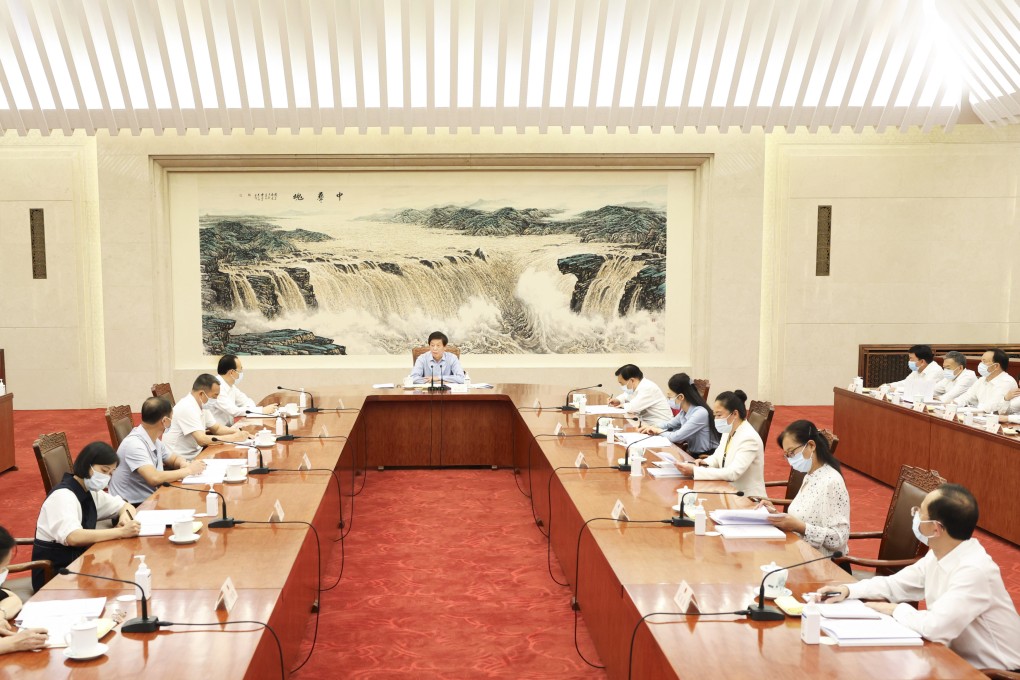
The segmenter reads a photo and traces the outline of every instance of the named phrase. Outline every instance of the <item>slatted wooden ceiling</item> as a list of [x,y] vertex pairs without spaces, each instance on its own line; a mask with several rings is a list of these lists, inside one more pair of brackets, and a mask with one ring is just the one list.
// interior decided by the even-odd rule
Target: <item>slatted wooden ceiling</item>
[[41,132],[168,130],[290,130],[448,129],[620,129],[670,131],[763,127],[854,128],[950,127],[969,110],[987,125],[1015,124],[1020,116],[1020,4],[1009,0],[0,0],[0,131]]

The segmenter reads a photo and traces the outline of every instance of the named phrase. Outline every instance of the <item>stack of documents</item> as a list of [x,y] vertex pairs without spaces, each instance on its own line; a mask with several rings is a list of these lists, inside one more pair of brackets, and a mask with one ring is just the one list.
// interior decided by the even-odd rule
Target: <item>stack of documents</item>
[[474,389],[490,389],[494,388],[494,385],[487,383],[473,383],[469,385],[469,388]]
[[637,432],[623,432],[615,434],[624,446],[635,444],[634,448],[639,449],[665,447],[671,447],[672,443],[663,436],[651,436]]
[[26,603],[16,618],[15,623],[20,628],[45,628],[48,632],[48,640],[47,647],[67,647],[65,638],[71,630],[71,626],[82,619],[94,619],[100,616],[106,604],[106,597],[99,598],[67,599],[40,601],[33,600]]
[[716,529],[724,538],[739,539],[780,539],[785,538],[785,533],[776,527],[763,525],[736,524],[722,525],[717,524]]
[[585,415],[602,415],[617,414],[622,415],[626,411],[622,408],[605,405],[587,405],[585,408]]
[[676,467],[667,463],[666,463],[648,468],[649,475],[655,478],[667,478],[684,477],[683,473]]
[[139,536],[162,536],[165,532],[166,527],[178,521],[193,520],[195,509],[174,509],[172,510],[143,510],[138,512],[136,518],[141,524]]
[[237,458],[233,459],[229,458],[223,459],[210,458],[204,460],[206,467],[202,474],[189,476],[183,479],[181,483],[187,485],[198,485],[219,484],[223,483],[227,467],[240,464],[246,464],[246,459]]
[[822,617],[832,619],[877,619],[881,618],[881,614],[867,606],[862,600],[850,599],[838,603],[828,604],[818,604],[819,613]]
[[914,646],[923,644],[921,635],[901,624],[888,615],[879,614],[877,618],[864,619],[860,618],[828,618],[823,616],[821,620],[821,630],[837,641],[840,646]]
[[729,510],[725,509],[713,510],[710,514],[711,519],[718,525],[771,525],[768,519],[769,513],[763,506],[762,508],[750,510]]

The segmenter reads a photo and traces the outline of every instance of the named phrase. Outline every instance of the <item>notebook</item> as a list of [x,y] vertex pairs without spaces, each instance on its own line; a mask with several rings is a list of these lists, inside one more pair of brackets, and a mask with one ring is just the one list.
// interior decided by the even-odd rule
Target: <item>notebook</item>
[[821,630],[836,640],[840,646],[917,646],[923,643],[920,634],[904,626],[889,616],[880,614],[878,619],[821,619]]

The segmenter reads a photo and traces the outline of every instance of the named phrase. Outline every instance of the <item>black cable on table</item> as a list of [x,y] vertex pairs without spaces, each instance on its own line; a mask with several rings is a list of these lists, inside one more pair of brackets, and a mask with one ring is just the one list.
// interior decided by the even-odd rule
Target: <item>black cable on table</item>
[[[275,631],[266,623],[260,621],[246,620],[228,621],[221,622],[196,623],[188,622],[161,622],[161,627],[182,626],[222,626],[234,624],[249,624],[262,626],[273,635],[279,653],[280,673],[281,680],[285,680],[288,677],[284,667],[284,660],[281,643],[279,638]],[[250,631],[209,631],[212,632],[228,632],[233,633]]]

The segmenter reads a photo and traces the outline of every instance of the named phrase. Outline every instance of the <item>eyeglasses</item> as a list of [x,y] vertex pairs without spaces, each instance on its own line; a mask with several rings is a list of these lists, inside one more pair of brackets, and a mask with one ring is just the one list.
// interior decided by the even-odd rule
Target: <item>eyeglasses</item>
[[791,458],[797,454],[798,450],[802,452],[806,449],[807,442],[799,447],[795,447],[792,451],[783,450],[784,455],[787,459]]

